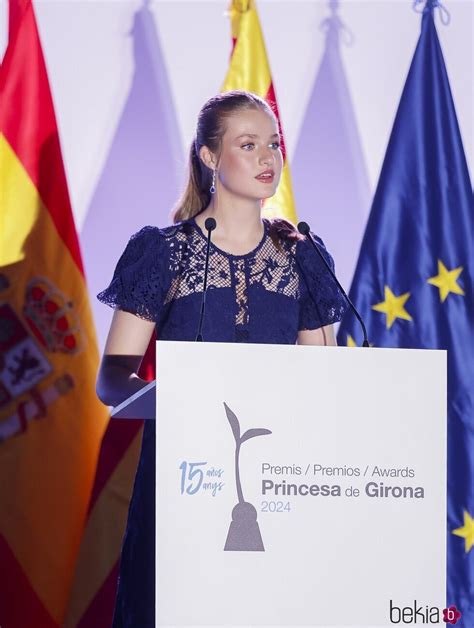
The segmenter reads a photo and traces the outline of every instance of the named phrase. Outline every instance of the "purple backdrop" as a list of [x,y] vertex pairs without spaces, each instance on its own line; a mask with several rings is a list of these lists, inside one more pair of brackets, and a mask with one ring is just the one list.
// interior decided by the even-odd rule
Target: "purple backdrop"
[[367,216],[370,208],[371,196],[366,167],[350,95],[340,54],[341,37],[349,35],[337,14],[338,1],[331,0],[331,16],[320,25],[326,32],[325,51],[313,87],[291,165],[297,211],[300,220],[305,220],[322,239],[335,259],[337,275],[344,287],[349,289]]
[[112,314],[110,309],[97,301],[95,295],[109,283],[116,263],[131,234],[147,224],[162,226],[169,224],[169,214],[179,194],[183,181],[185,166],[181,137],[176,119],[173,99],[153,16],[148,7],[148,1],[135,14],[131,35],[133,39],[135,69],[130,91],[99,181],[91,202],[81,234],[81,243],[100,348],[104,345]]

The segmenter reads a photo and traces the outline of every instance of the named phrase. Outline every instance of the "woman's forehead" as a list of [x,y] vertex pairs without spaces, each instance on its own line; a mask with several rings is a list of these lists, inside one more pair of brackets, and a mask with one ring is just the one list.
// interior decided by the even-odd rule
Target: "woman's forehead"
[[237,139],[241,136],[252,136],[267,139],[274,134],[278,135],[278,130],[276,122],[273,116],[262,110],[244,110],[231,114],[227,119],[226,130],[224,134],[224,138],[232,140]]

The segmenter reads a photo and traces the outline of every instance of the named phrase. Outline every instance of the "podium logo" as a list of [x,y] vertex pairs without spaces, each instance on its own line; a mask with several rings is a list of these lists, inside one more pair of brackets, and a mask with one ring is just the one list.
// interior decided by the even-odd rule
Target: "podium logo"
[[256,428],[250,429],[241,435],[241,430],[239,420],[232,410],[224,403],[225,410],[235,441],[235,465],[236,485],[238,502],[232,510],[232,519],[225,544],[224,551],[265,551],[257,519],[257,511],[255,507],[244,499],[241,483],[240,474],[240,449],[242,444],[246,441],[256,436],[272,434],[270,430],[263,428]]
[[442,621],[453,625],[461,618],[461,613],[454,604],[441,611],[438,607],[433,607],[418,605],[417,599],[413,601],[413,606],[409,606],[401,607],[394,605],[392,600],[390,600],[390,622],[393,624],[440,624],[442,612]]

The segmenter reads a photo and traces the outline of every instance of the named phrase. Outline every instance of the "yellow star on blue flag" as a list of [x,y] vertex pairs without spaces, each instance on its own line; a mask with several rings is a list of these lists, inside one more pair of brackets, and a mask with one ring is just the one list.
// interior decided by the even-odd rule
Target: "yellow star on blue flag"
[[404,306],[410,296],[410,292],[397,296],[396,296],[388,286],[385,286],[384,293],[385,300],[383,302],[373,305],[372,309],[386,314],[386,325],[387,329],[390,329],[397,318],[399,318],[410,321],[413,319],[404,307]]
[[445,301],[449,293],[461,295],[465,294],[463,290],[457,282],[457,280],[463,270],[462,266],[453,269],[449,271],[440,259],[438,262],[438,275],[430,278],[426,282],[439,288],[439,291],[441,302]]
[[465,553],[469,552],[474,545],[474,518],[466,511],[464,511],[464,525],[461,527],[453,530],[452,533],[456,535],[465,539]]

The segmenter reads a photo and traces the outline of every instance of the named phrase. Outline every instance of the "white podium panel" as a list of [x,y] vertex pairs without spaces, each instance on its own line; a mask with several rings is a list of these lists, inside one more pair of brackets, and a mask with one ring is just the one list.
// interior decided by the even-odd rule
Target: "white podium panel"
[[433,351],[210,343],[157,342],[156,591],[156,625],[161,627],[226,626],[391,626],[413,616],[412,622],[440,625],[445,601],[446,547],[446,352]]

